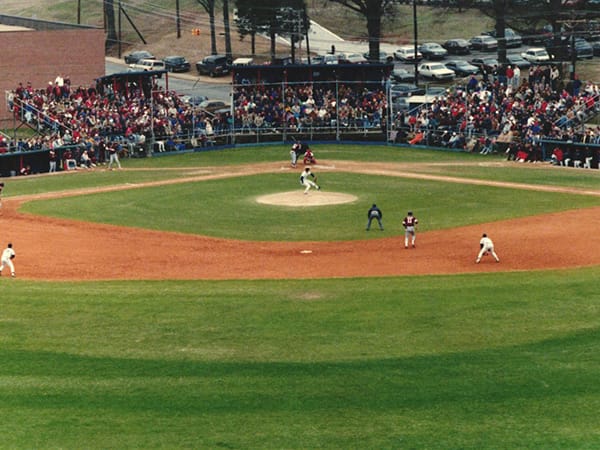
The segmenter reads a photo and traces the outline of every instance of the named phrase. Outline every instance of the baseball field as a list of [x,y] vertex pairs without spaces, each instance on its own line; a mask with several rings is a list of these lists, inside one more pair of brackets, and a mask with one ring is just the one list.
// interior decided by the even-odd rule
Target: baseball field
[[[318,164],[312,168],[322,189],[303,195],[298,178],[303,167],[290,168],[287,146],[252,147],[122,161],[123,170],[94,169],[5,179],[0,220],[2,247],[13,242],[17,278],[1,273],[0,448],[27,448],[388,449],[422,448],[449,449],[544,448],[586,449],[599,447],[600,373],[600,171],[507,162],[501,157],[378,146],[314,145]],[[405,249],[401,220],[410,209],[419,220],[416,248]],[[488,257],[474,264],[483,231],[494,240],[500,263]],[[367,211],[373,202],[382,209],[385,231],[365,231]]]

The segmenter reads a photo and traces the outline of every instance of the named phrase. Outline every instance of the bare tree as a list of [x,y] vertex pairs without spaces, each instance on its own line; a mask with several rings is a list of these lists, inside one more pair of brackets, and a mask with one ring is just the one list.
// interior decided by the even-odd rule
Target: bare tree
[[104,18],[106,35],[105,48],[107,50],[117,43],[118,38],[116,31],[115,20],[114,5],[113,0],[103,0]]
[[[305,34],[307,27],[306,7],[303,0],[262,0],[259,4],[254,0],[236,0],[237,12],[237,16],[236,21],[241,38],[247,35],[253,36],[257,33],[264,33],[269,35],[270,41],[270,54],[272,62],[276,57],[276,39],[277,35],[290,36],[296,34]],[[298,25],[300,21],[303,25],[298,32]],[[287,12],[293,11],[291,17]]]
[[211,55],[216,55],[217,53],[216,39],[215,18],[215,0],[197,0],[200,5],[202,6],[209,16],[210,28],[211,50]]
[[225,53],[228,58],[232,59],[231,35],[230,29],[229,12],[229,0],[223,0],[223,18],[224,22],[225,42]]
[[236,18],[234,20],[236,24],[241,42],[246,36],[250,36],[251,50],[251,54],[253,57],[256,53],[256,35],[260,30],[260,26],[256,22],[256,15],[252,13],[252,6],[250,5],[244,6],[244,8],[240,8],[239,4],[242,3],[238,1],[238,10]]
[[369,48],[369,55],[371,60],[379,61],[382,24],[382,17],[394,17],[394,11],[393,6],[396,0],[328,0],[332,2],[340,4],[356,12],[365,17],[367,24],[367,28]]

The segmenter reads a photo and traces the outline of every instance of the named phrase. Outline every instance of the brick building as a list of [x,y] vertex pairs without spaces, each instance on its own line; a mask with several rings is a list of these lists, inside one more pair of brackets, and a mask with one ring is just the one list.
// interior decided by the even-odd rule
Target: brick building
[[94,84],[95,79],[105,74],[105,34],[103,29],[94,27],[53,22],[9,16],[0,14],[0,46],[2,53],[0,60],[0,92],[2,96],[0,103],[0,128],[12,128],[11,116],[7,109],[5,92],[16,88],[21,81],[25,85],[29,80],[34,88],[44,88],[59,75],[70,78],[72,86],[89,86]]

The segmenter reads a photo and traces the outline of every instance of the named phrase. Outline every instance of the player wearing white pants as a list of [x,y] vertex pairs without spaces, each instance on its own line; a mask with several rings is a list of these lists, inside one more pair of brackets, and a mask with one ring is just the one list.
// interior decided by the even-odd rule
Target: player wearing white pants
[[296,149],[293,149],[291,150],[290,151],[291,165],[294,169],[296,167],[297,161],[297,154],[295,150]]
[[0,260],[0,276],[3,269],[8,266],[10,269],[12,278],[15,277],[15,272],[14,265],[12,261],[15,257],[15,253],[12,247],[12,243],[9,243],[6,249],[2,253]]
[[492,240],[484,233],[480,241],[480,250],[476,260],[476,264],[480,262],[483,256],[489,253],[495,258],[496,262],[500,262],[499,258],[495,252],[494,248],[494,244]]
[[[305,187],[304,194],[307,194],[311,187],[320,190],[320,186],[316,184],[317,178],[314,174],[314,173],[311,172],[309,167],[306,167],[303,171],[300,177],[300,183]],[[315,180],[313,181],[308,177],[311,177]]]
[[408,248],[409,243],[409,239],[410,239],[412,247],[415,248],[416,234],[416,225],[418,224],[418,220],[410,210],[406,216],[403,220],[402,224],[405,230],[405,248]]

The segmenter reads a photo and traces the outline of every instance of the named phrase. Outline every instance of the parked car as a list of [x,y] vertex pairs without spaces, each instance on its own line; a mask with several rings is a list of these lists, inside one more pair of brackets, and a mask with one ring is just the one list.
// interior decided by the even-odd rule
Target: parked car
[[191,96],[186,95],[181,97],[181,99],[183,102],[188,104],[192,106],[198,106],[203,102],[209,99],[208,98],[208,97],[203,95]]
[[510,65],[520,67],[518,68],[522,70],[526,70],[531,67],[531,63],[519,55],[513,54],[508,54],[506,55],[507,63]]
[[229,109],[231,105],[221,100],[217,100],[209,99],[201,102],[198,106],[201,109],[206,111],[210,113],[214,113],[219,110]]
[[591,43],[593,50],[595,56],[600,56],[600,40],[596,41],[594,41]]
[[498,60],[494,57],[477,57],[470,60],[470,63],[478,68],[480,73],[483,73],[484,69],[487,73],[491,73],[495,67],[499,66]]
[[143,50],[139,51],[135,51],[129,54],[124,56],[124,62],[127,64],[131,64],[136,63],[140,60],[145,59],[156,59],[154,55],[147,51]]
[[293,59],[291,55],[285,55],[283,56],[276,56],[274,59],[273,57],[269,63],[269,64],[274,65],[281,65],[281,66],[285,65],[289,65],[294,63],[294,57]]
[[528,61],[532,64],[538,64],[550,61],[550,56],[548,52],[545,48],[537,47],[533,47],[535,48],[530,48],[525,51],[521,53],[521,57]]
[[522,36],[523,44],[530,45],[537,45],[544,44],[548,40],[552,38],[553,34],[553,30],[551,25],[546,25],[541,28],[531,28],[523,31]]
[[415,82],[415,76],[414,71],[410,71],[402,68],[395,68],[390,75],[390,78],[395,82]]
[[454,71],[457,76],[464,77],[479,73],[479,68],[471,64],[467,61],[461,60],[453,60],[445,63],[445,66],[449,69]]
[[342,53],[339,58],[339,62],[345,64],[362,64],[368,62],[366,58],[362,55],[358,53]]
[[[507,48],[519,47],[522,45],[523,41],[522,37],[510,28],[505,28],[504,33],[504,37],[506,44]],[[499,40],[497,35],[496,30],[491,30],[491,31],[483,33]]]
[[[395,50],[393,54],[395,59],[400,61],[407,62],[415,62],[415,46],[402,46]],[[418,61],[422,60],[423,56],[421,52],[417,50],[416,55],[416,60]]]
[[397,98],[392,98],[391,107],[392,111],[396,112],[401,111],[407,111],[410,109],[410,105],[409,98],[407,97],[395,97]]
[[168,56],[163,59],[164,63],[165,69],[171,72],[188,72],[191,68],[191,64],[187,61],[185,57],[176,55],[172,56]]
[[232,61],[232,66],[239,66],[237,67],[243,66],[247,66],[255,64],[253,58],[245,57],[239,57]]
[[449,39],[445,43],[441,45],[451,54],[456,54],[464,55],[470,53],[470,46],[469,42],[465,39]]
[[266,65],[281,66],[293,64],[294,60],[291,55],[287,55],[283,56],[276,56],[272,58],[267,62],[264,64]]
[[204,58],[200,61],[196,63],[196,68],[199,75],[207,75],[211,77],[220,76],[225,75],[229,73],[231,69],[231,64],[227,56],[223,55],[211,55]]
[[478,35],[480,36],[475,36],[470,39],[469,42],[471,49],[483,51],[493,51],[497,50],[498,44],[497,40],[491,36],[485,35]]
[[419,46],[418,50],[422,54],[424,58],[432,60],[436,60],[443,59],[448,55],[448,51],[439,44],[438,43],[428,42],[430,43],[425,43]]
[[316,55],[311,57],[311,64],[315,65],[322,64],[338,64],[339,62],[339,54],[322,54],[320,55]]
[[393,84],[390,89],[392,99],[399,97],[408,97],[414,95],[425,95],[425,88],[416,86],[417,85],[406,83],[400,83],[398,84]]
[[323,63],[326,64],[339,64],[339,62],[340,54],[326,54],[325,56],[324,54]]
[[[384,51],[380,50],[379,55],[379,62],[380,62],[384,63],[393,62],[394,58],[394,55],[391,55]],[[369,52],[364,52],[363,57],[368,61],[372,61],[370,57],[370,56]]]
[[449,92],[447,88],[442,86],[426,86],[425,91],[425,95],[429,96],[444,97],[449,93],[447,92]]
[[[591,59],[594,55],[594,51],[592,46],[589,42],[582,38],[577,37],[574,42],[575,54],[577,59]],[[570,50],[571,46],[569,46],[569,55],[571,55]]]
[[455,76],[455,72],[447,68],[441,63],[422,63],[418,68],[419,74],[425,78],[429,78],[437,80],[452,80]]
[[[165,65],[163,61],[154,59],[143,59],[129,65],[130,69],[137,70],[150,71],[161,70],[165,70]],[[159,78],[161,75],[159,73]]]

